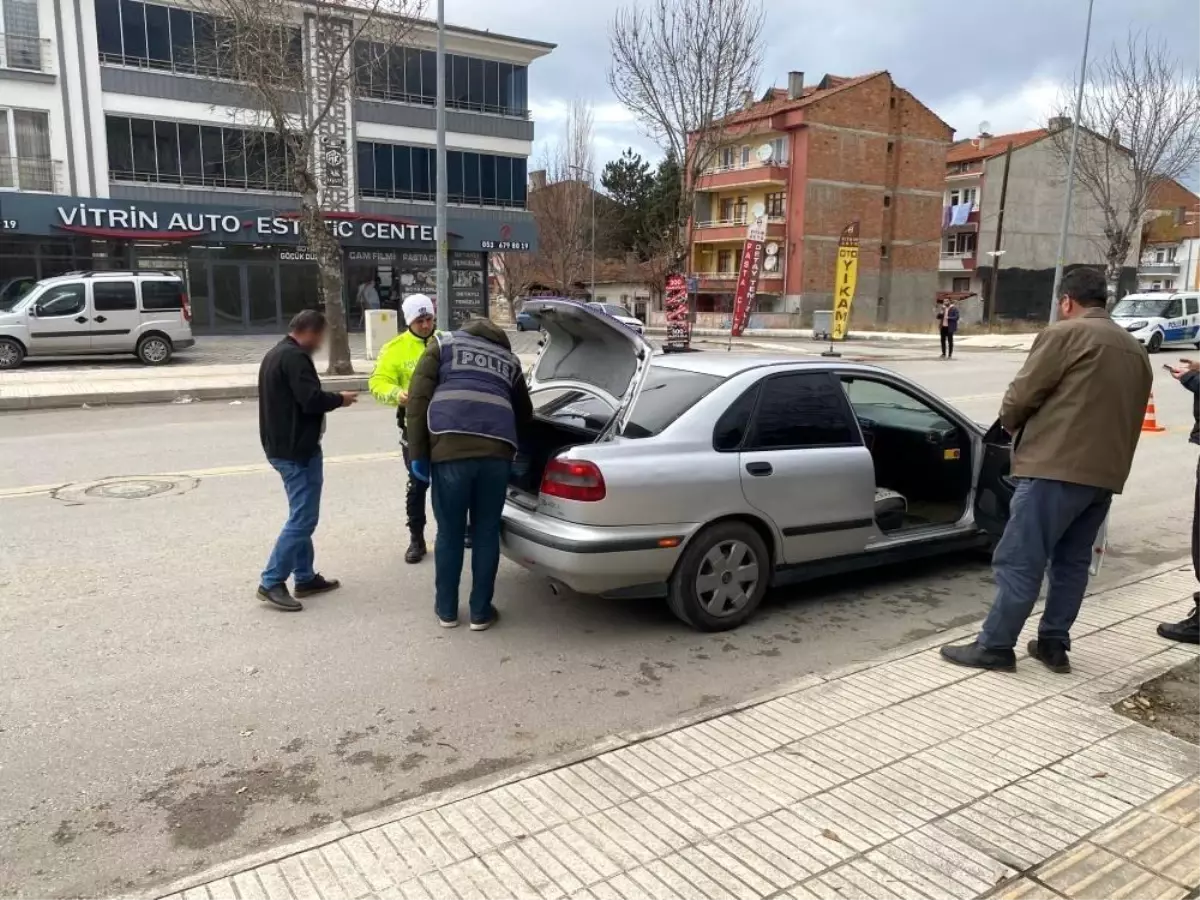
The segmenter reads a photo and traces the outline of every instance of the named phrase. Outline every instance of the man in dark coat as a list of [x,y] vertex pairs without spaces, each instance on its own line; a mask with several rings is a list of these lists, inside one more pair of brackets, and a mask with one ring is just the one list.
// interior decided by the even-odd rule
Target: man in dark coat
[[[1200,444],[1200,362],[1181,360],[1182,366],[1172,367],[1172,375],[1193,394],[1193,408],[1194,422],[1190,437],[1190,444]],[[1182,621],[1175,623],[1164,623],[1157,626],[1157,633],[1162,637],[1181,642],[1195,644],[1200,643],[1200,591],[1192,595],[1195,605],[1191,614]],[[1192,522],[1191,547],[1193,566],[1196,577],[1200,581],[1200,462],[1198,462],[1196,487]]]

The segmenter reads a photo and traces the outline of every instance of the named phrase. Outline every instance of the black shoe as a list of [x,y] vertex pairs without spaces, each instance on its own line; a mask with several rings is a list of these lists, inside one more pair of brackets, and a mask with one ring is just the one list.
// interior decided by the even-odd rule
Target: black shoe
[[412,537],[409,545],[405,552],[404,559],[406,563],[411,564],[419,563],[427,555],[427,546],[423,537],[414,533]]
[[1027,647],[1030,656],[1039,661],[1053,672],[1061,674],[1068,674],[1072,671],[1065,646],[1059,641],[1031,640]]
[[260,585],[257,590],[257,595],[260,600],[267,602],[284,611],[301,611],[304,607],[299,601],[293,598],[285,584],[280,584],[270,588]]
[[1176,623],[1164,623],[1157,626],[1157,634],[1169,640],[1192,644],[1200,644],[1200,602],[1197,607],[1186,619]]
[[469,531],[464,538],[464,549],[472,549],[473,543],[472,537]]
[[489,618],[482,621],[471,620],[469,627],[471,631],[483,631],[487,630],[498,623],[500,616],[499,611],[493,607]]
[[327,579],[318,572],[310,581],[295,584],[295,596],[299,598],[307,597],[336,590],[340,587],[340,581],[336,579]]
[[1011,672],[1016,670],[1015,653],[1011,650],[990,650],[982,647],[976,642],[964,645],[947,645],[942,647],[940,651],[942,657],[948,661],[961,666],[990,670]]

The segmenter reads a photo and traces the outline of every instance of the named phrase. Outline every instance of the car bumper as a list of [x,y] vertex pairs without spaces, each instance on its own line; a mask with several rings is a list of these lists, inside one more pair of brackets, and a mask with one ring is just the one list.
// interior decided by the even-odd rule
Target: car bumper
[[505,556],[522,567],[584,594],[607,594],[664,583],[669,579],[684,543],[700,526],[693,524],[606,527],[578,525],[531,512],[510,501],[506,504],[502,521],[501,548]]
[[186,349],[194,347],[196,342],[194,338],[173,340],[173,348],[177,350]]

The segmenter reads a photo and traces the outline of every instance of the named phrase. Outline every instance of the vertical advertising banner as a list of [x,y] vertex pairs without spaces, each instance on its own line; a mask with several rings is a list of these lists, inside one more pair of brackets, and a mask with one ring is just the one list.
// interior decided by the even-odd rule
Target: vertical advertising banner
[[856,286],[859,255],[859,222],[855,221],[844,228],[838,242],[835,275],[834,305],[831,340],[843,341],[847,333]]
[[750,223],[746,241],[743,247],[737,281],[732,320],[732,336],[741,336],[747,327],[756,294],[758,281],[762,266],[763,252],[763,245],[766,239],[767,221],[766,216],[759,216]]
[[670,274],[665,281],[664,305],[666,324],[666,334],[665,349],[669,351],[687,350],[690,345],[691,326],[689,297],[687,281],[682,274]]

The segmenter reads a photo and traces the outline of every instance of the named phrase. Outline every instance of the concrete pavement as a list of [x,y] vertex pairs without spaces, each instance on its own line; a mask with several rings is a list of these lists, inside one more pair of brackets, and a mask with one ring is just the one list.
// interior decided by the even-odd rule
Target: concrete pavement
[[[771,694],[646,732],[615,736],[569,762],[558,761],[333,823],[307,838],[215,867],[142,896],[178,900],[200,897],[422,898],[426,900],[660,898],[790,898],[794,900],[910,898],[1181,898],[1200,887],[1200,747],[1124,719],[1109,707],[1149,679],[1196,658],[1197,648],[1156,638],[1154,624],[1187,614],[1196,580],[1188,566],[1092,596],[1076,624],[1072,674],[1056,676],[1025,656],[1014,676],[949,666],[928,646],[907,647],[881,660],[801,681]],[[969,626],[939,637],[939,641],[973,635]],[[1032,620],[1018,646],[1037,634]]]
[[[504,562],[496,597],[506,616],[501,628],[479,635],[438,630],[431,614],[432,568],[404,566],[402,479],[391,412],[368,402],[331,415],[325,446],[329,464],[318,553],[321,569],[346,581],[342,592],[313,601],[299,617],[277,614],[253,600],[253,584],[285,511],[278,479],[261,458],[253,402],[12,413],[0,420],[0,520],[6,523],[0,562],[0,651],[7,689],[0,724],[0,896],[97,896],[160,883],[392,803],[441,790],[738,700],[787,682],[876,658],[891,649],[980,618],[993,593],[985,560],[968,556],[849,576],[773,593],[757,619],[731,635],[702,636],[683,629],[657,604],[552,595],[540,580]],[[1145,436],[1128,491],[1115,504],[1109,556],[1095,586],[1100,590],[1186,553],[1196,452],[1185,442],[1191,419],[1190,396],[1161,372],[1156,399],[1164,434]],[[1022,355],[1000,351],[946,364],[931,358],[890,362],[983,422],[990,419]]]

